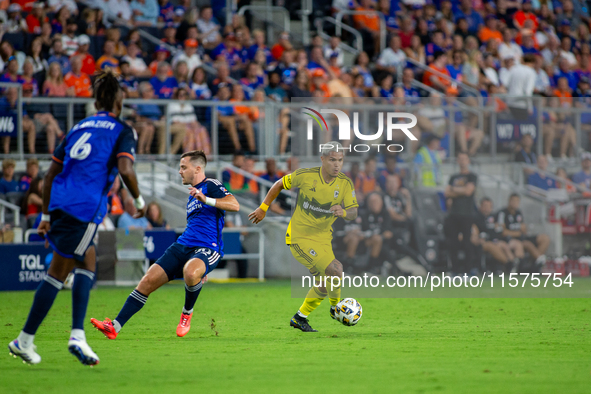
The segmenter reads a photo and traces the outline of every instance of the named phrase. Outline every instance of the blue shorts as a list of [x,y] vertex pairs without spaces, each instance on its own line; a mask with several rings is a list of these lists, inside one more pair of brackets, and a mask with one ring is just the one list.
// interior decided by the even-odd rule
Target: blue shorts
[[185,265],[190,259],[197,258],[201,259],[206,264],[206,275],[217,267],[221,257],[220,253],[209,248],[205,247],[190,247],[176,242],[171,245],[159,259],[154,263],[161,266],[166,273],[170,281],[176,278],[183,278],[183,269]]
[[48,241],[56,253],[65,258],[72,258],[78,261],[84,261],[85,254],[88,248],[93,246],[93,241],[97,228],[97,224],[83,222],[72,216],[60,210],[55,210],[50,212],[50,222],[51,228],[47,235]]

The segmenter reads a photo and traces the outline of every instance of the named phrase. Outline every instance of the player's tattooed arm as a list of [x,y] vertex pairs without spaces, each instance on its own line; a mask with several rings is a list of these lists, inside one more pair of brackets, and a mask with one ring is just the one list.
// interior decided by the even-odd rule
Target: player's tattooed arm
[[332,207],[329,209],[333,212],[334,216],[341,217],[345,219],[346,220],[353,220],[357,218],[357,207],[350,208],[346,210],[340,205],[336,205]]

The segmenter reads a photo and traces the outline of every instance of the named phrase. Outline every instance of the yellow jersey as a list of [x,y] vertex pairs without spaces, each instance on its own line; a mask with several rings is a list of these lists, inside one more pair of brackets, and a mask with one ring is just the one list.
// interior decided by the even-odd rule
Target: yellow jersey
[[284,176],[282,180],[284,188],[288,190],[295,188],[299,189],[296,205],[286,233],[286,244],[296,243],[299,237],[316,240],[323,243],[330,243],[332,239],[332,224],[337,218],[330,210],[331,206],[339,205],[346,209],[358,207],[353,183],[345,174],[341,173],[328,184],[324,180],[321,173],[321,167],[299,169],[292,173]]

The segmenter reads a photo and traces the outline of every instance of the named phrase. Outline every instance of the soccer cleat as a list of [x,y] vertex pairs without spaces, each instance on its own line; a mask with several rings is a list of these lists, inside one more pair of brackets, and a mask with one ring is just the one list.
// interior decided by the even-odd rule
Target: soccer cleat
[[92,366],[99,364],[99,358],[92,350],[88,344],[84,341],[79,340],[74,338],[70,338],[68,345],[68,349],[70,353],[77,357],[80,362],[85,365]]
[[9,354],[15,358],[20,357],[23,361],[23,363],[33,364],[37,364],[41,362],[41,358],[36,352],[36,347],[33,343],[29,348],[24,348],[20,346],[18,339],[16,339],[8,344]]
[[331,306],[330,309],[330,315],[332,319],[337,320],[336,316],[335,315],[336,306]]
[[191,326],[190,326],[192,315],[194,313],[188,314],[182,313],[181,316],[180,321],[177,327],[177,331],[176,332],[178,337],[184,337],[190,330]]
[[304,318],[296,314],[292,318],[290,322],[290,326],[294,328],[299,329],[304,332],[318,332],[310,326],[307,318]]
[[112,322],[109,318],[105,318],[105,320],[101,322],[94,318],[91,318],[90,320],[92,324],[95,328],[101,332],[109,339],[114,339],[116,338],[118,334],[113,326]]

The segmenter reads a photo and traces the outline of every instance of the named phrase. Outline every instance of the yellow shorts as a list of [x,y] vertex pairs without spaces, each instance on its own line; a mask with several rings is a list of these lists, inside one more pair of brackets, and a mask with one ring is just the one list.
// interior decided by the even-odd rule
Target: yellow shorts
[[328,266],[335,258],[331,243],[320,243],[314,240],[298,238],[297,242],[290,243],[290,249],[292,254],[296,260],[309,269],[310,273],[315,276],[319,275],[324,276],[325,274],[325,270]]

